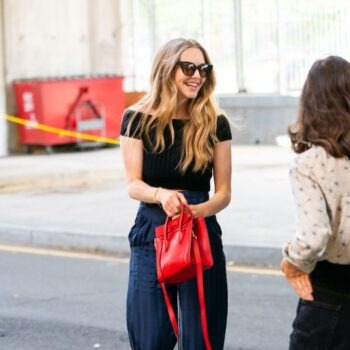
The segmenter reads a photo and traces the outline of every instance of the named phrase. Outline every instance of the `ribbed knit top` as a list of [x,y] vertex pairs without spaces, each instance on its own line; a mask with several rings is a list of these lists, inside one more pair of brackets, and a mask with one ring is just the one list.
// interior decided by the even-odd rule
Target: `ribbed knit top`
[[[165,149],[161,152],[153,152],[151,146],[147,141],[145,136],[136,131],[138,124],[143,116],[143,113],[137,113],[131,125],[129,135],[127,135],[127,128],[130,121],[135,112],[133,110],[127,109],[124,114],[121,129],[121,135],[141,139],[144,145],[143,160],[142,180],[151,186],[172,189],[177,189],[195,191],[210,191],[210,180],[212,176],[213,168],[212,161],[204,171],[199,171],[195,172],[191,165],[183,175],[178,166],[181,156],[181,148],[183,140],[182,131],[184,125],[191,121],[188,119],[172,119],[175,135],[174,143],[171,146],[171,137],[169,128],[166,128],[164,136],[165,140]],[[217,123],[216,134],[219,142],[233,139],[232,138],[229,122],[224,115],[217,116]],[[151,130],[150,139],[155,133]]]

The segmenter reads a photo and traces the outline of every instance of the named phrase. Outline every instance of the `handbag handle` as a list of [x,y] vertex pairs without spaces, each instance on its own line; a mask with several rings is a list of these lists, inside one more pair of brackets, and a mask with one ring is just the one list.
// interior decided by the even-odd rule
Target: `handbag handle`
[[[193,215],[189,207],[183,203],[181,201],[181,211],[179,215],[179,230],[181,235],[180,238],[180,242],[182,239],[182,231],[181,229],[184,215],[185,211],[186,210],[190,217],[191,222],[193,219]],[[169,221],[171,221],[175,218],[167,216],[165,223],[164,233],[164,237],[165,251],[167,251],[168,245],[168,227]]]
[[[198,244],[197,239],[193,238],[193,255],[195,262],[196,268],[197,290],[199,302],[201,323],[203,337],[206,350],[213,350],[210,342],[209,335],[207,320],[205,300],[204,290],[203,271],[202,261]],[[179,329],[177,320],[174,309],[171,302],[166,289],[165,283],[160,283],[163,293],[169,317],[175,334],[178,339],[179,337]]]

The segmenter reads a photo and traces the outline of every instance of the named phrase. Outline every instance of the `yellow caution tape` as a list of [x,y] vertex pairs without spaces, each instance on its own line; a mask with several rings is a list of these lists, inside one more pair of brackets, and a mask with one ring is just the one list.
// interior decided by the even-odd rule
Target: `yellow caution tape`
[[78,139],[82,139],[91,141],[100,142],[111,144],[119,144],[120,142],[119,140],[98,136],[82,133],[67,130],[49,126],[21,118],[16,117],[8,115],[4,115],[5,119],[11,122],[37,129],[57,134],[62,137],[65,136],[73,137]]

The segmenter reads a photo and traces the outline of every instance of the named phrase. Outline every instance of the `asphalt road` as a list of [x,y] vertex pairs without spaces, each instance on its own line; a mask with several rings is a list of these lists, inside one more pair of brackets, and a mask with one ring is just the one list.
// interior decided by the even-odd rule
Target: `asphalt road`
[[[128,261],[112,258],[99,258],[95,256],[74,255],[59,252],[55,256],[53,251],[17,250],[10,251],[6,246],[0,246],[0,349],[7,350],[85,350],[89,349],[118,350],[130,349],[125,326],[125,298],[127,285]],[[244,269],[239,271],[235,268],[229,267],[228,275],[229,291],[229,315],[225,350],[283,350],[288,348],[288,338],[297,300],[282,276],[275,271],[254,269]]]

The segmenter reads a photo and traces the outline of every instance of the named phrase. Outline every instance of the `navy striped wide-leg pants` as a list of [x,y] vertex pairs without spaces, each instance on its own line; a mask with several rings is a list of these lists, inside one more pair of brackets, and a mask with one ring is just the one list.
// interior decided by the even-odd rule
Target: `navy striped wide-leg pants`
[[[177,341],[170,322],[161,288],[157,280],[155,250],[153,245],[154,231],[155,227],[164,223],[165,219],[165,213],[159,206],[151,204],[141,203],[134,225],[129,234],[131,249],[130,272],[127,299],[127,325],[131,347],[135,350],[173,350]],[[224,349],[227,314],[227,285],[225,261],[222,244],[220,227],[215,216],[206,218],[206,221],[215,265],[210,269],[204,272],[204,284],[207,316],[208,320],[209,336],[214,350],[220,350]],[[178,312],[180,335],[180,348],[186,350],[200,350],[205,349],[203,340],[196,281],[193,279],[182,283],[167,286],[168,291],[174,307]],[[204,192],[183,191],[190,205],[208,200],[208,194]]]

